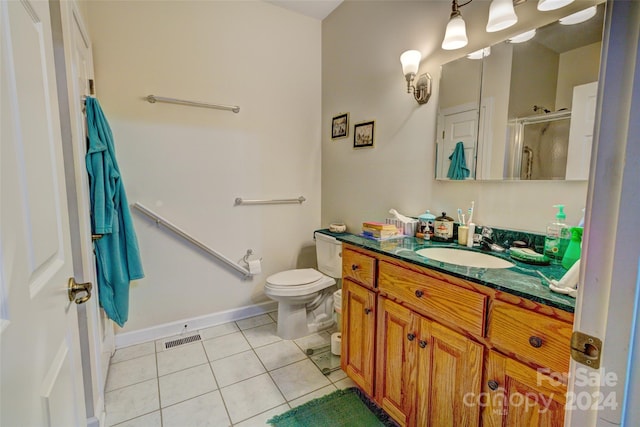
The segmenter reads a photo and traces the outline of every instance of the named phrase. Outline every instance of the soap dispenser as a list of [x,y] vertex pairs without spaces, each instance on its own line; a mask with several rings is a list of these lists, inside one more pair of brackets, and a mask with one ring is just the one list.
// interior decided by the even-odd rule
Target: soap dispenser
[[571,234],[568,226],[564,222],[566,218],[566,214],[564,212],[564,205],[554,205],[553,207],[558,209],[555,221],[548,224],[546,230],[546,234],[544,246],[544,253],[550,260],[554,264],[561,264],[564,255],[570,240]]

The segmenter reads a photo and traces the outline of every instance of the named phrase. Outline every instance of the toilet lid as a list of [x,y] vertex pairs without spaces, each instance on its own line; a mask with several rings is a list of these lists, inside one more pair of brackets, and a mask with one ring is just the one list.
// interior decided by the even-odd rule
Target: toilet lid
[[294,270],[289,270],[277,273],[268,277],[267,282],[273,285],[280,286],[289,286],[304,285],[315,282],[323,277],[323,274],[314,269],[296,269]]

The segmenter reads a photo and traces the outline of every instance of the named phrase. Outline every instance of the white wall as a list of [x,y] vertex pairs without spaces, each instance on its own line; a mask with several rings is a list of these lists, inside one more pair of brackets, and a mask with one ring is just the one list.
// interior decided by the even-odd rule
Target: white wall
[[[313,245],[312,232],[320,226],[321,22],[261,1],[102,1],[87,3],[94,54],[97,94],[114,132],[118,158],[130,203],[140,202],[232,260],[240,260],[249,247],[263,260],[263,273],[243,282],[242,276],[134,212],[135,221],[146,277],[132,285],[129,321],[120,333],[248,306],[266,300],[261,289],[267,275],[296,266],[300,255]],[[240,105],[240,113],[158,103],[150,104],[142,99],[148,94],[214,103]],[[235,197],[250,199],[295,198],[301,195],[308,200],[300,205],[234,206]]]
[[[535,2],[528,2],[516,8],[520,20],[517,25],[502,32],[491,34],[485,32],[489,1],[474,1],[462,9],[470,42],[464,49],[446,53],[440,47],[450,10],[450,2],[370,2],[346,1],[323,21],[322,189],[322,225],[339,220],[344,221],[352,232],[359,232],[363,220],[384,219],[390,207],[406,214],[417,215],[425,211],[454,213],[458,207],[466,209],[474,199],[477,209],[474,218],[477,223],[543,232],[547,222],[554,219],[553,204],[562,203],[567,205],[568,223],[578,223],[586,198],[587,182],[438,182],[434,180],[436,116],[437,112],[439,69],[440,65],[468,53],[539,25],[551,22],[578,5],[568,6],[561,11],[538,13]],[[407,49],[419,49],[424,57],[418,74],[429,71],[434,77],[434,95],[427,105],[419,106],[406,91],[399,61],[400,54]],[[344,111],[350,112],[352,122],[376,120],[375,149],[353,150],[351,139],[331,140],[329,132],[331,116]]]
[[559,62],[556,103],[556,109],[563,108],[567,108],[572,109],[573,90],[575,86],[593,82],[598,80],[599,72],[600,54],[602,47],[602,43],[598,42],[562,53],[559,57]]

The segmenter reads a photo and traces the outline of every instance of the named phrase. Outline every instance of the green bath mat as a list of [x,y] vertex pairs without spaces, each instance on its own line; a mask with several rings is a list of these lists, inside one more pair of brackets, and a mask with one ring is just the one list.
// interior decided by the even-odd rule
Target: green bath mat
[[394,427],[398,426],[389,416],[372,402],[358,389],[354,387],[337,391],[330,394],[308,402],[285,413],[274,417],[267,422],[275,427]]

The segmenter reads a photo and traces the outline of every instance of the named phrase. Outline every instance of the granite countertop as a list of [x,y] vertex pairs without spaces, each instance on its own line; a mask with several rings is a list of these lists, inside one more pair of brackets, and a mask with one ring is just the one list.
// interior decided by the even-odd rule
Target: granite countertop
[[[382,242],[348,233],[333,233],[328,230],[317,230],[325,234],[330,235],[343,242],[375,252],[445,273],[502,291],[516,295],[549,306],[573,313],[575,308],[575,299],[566,295],[556,293],[551,291],[546,283],[535,271],[539,271],[549,278],[559,280],[566,271],[562,266],[554,265],[533,265],[520,262],[509,257],[508,251],[501,253],[484,251],[478,248],[470,249],[461,246],[455,243],[443,243],[412,237],[407,237],[388,240]],[[487,253],[507,260],[516,265],[512,267],[503,269],[467,267],[429,259],[419,255],[414,251],[430,247],[453,247]]]

